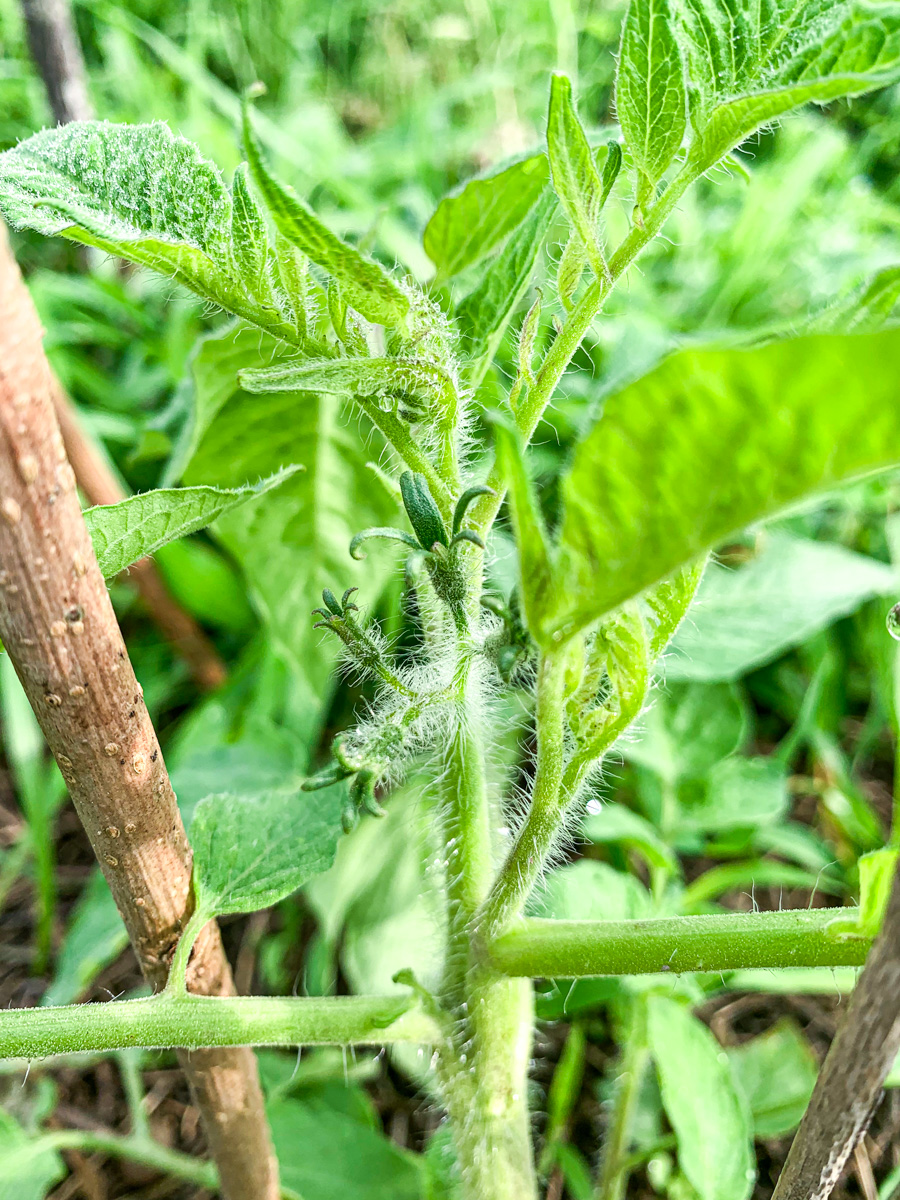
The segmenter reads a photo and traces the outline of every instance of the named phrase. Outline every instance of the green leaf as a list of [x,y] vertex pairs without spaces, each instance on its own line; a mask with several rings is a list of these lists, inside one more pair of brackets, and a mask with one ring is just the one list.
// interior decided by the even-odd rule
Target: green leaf
[[726,1051],[735,1079],[750,1108],[755,1137],[760,1140],[783,1137],[793,1132],[802,1118],[817,1079],[817,1061],[809,1045],[797,1025],[789,1018],[783,1018],[766,1032]]
[[766,534],[761,551],[745,565],[727,569],[713,562],[707,569],[690,612],[690,619],[681,626],[665,659],[665,672],[667,680],[730,680],[763,665],[859,607],[866,599],[898,588],[897,572],[891,566],[833,544],[798,538],[782,532]]
[[0,1109],[0,1200],[44,1200],[54,1185],[68,1173],[60,1154],[38,1136],[31,1138],[12,1116]]
[[253,293],[264,302],[272,303],[272,290],[267,273],[269,258],[269,239],[264,217],[249,186],[247,163],[242,163],[235,171],[232,183],[232,207],[231,240],[234,259],[242,278]]
[[858,95],[893,82],[900,76],[900,16],[896,4],[863,0],[777,0],[765,5],[748,5],[732,0],[685,0],[680,9],[684,24],[682,36],[692,81],[691,114],[695,130],[689,162],[696,175],[708,169],[760,127],[808,102],[825,103],[841,97]]
[[202,157],[196,147],[173,134],[163,122],[134,126],[97,122],[74,122],[36,134],[0,155],[0,212],[15,228],[29,228],[46,235],[61,235],[138,263],[184,285],[228,311],[280,330],[281,324],[274,313],[264,314],[241,280],[231,253],[232,202],[218,169]]
[[615,97],[617,114],[628,146],[638,167],[652,185],[659,180],[681,146],[686,124],[686,96],[685,75],[670,0],[631,0],[623,24]]
[[442,278],[453,276],[492,252],[515,229],[523,222],[540,199],[548,181],[547,157],[541,153],[514,163],[498,173],[469,180],[459,191],[443,199],[427,224],[424,234],[425,250]]
[[703,1200],[743,1200],[751,1195],[756,1173],[751,1144],[751,1127],[745,1104],[739,1096],[726,1056],[709,1030],[678,1002],[658,995],[648,997],[648,1030],[651,1052],[657,1067],[664,1108],[677,1139],[679,1167]]
[[777,860],[756,858],[751,860],[723,863],[699,875],[684,891],[681,898],[681,910],[687,914],[706,911],[708,902],[724,894],[738,889],[752,896],[755,886],[793,888],[839,896],[846,891],[844,883],[820,870],[810,871]]
[[363,255],[329,230],[292,188],[278,180],[268,169],[251,125],[249,109],[245,109],[243,126],[245,147],[253,179],[279,232],[311,260],[339,282],[350,305],[373,322],[404,329],[410,301],[401,288],[379,264]]
[[813,318],[809,325],[809,332],[873,332],[882,327],[891,315],[900,299],[900,266],[895,265],[881,269],[844,300],[830,306]]
[[674,783],[683,778],[703,776],[719,762],[739,749],[748,734],[747,708],[737,689],[728,685],[673,684],[659,694],[645,716],[640,733],[621,739],[617,746],[628,760],[645,767],[669,782]]
[[54,976],[41,1001],[43,1005],[70,1005],[81,999],[99,973],[122,952],[128,943],[128,935],[106,880],[98,869],[92,873],[78,900],[57,958]]
[[520,227],[510,238],[497,258],[486,267],[482,280],[461,302],[457,311],[457,319],[463,332],[468,337],[470,354],[476,363],[492,357],[509,320],[525,295],[557,210],[555,195],[547,190]]
[[423,1165],[417,1157],[400,1149],[374,1129],[321,1103],[285,1099],[268,1106],[268,1114],[283,1184],[310,1200],[407,1200],[422,1200],[424,1181]]
[[649,866],[675,871],[678,866],[676,857],[668,845],[664,842],[650,822],[622,804],[606,802],[598,812],[589,812],[582,823],[582,834],[594,844],[614,844],[621,845],[642,856]]
[[645,887],[633,876],[616,870],[606,864],[587,859],[581,860],[550,872],[541,889],[529,904],[529,913],[534,916],[564,920],[627,920],[648,917],[651,911],[651,898]]
[[678,815],[676,821],[678,832],[720,832],[732,829],[774,824],[787,814],[790,804],[785,767],[773,758],[731,756],[716,763],[702,781],[682,785],[678,792]]
[[324,587],[342,592],[347,586],[360,585],[364,603],[374,605],[393,565],[382,555],[357,564],[348,556],[349,541],[359,529],[397,522],[398,507],[380,487],[374,487],[366,463],[379,455],[381,443],[377,434],[365,439],[356,422],[342,412],[340,398],[320,393],[284,392],[261,396],[248,394],[235,383],[239,371],[273,364],[284,351],[274,339],[237,325],[202,343],[192,363],[195,398],[194,424],[182,456],[188,460],[183,474],[187,484],[237,484],[275,472],[285,461],[302,458],[307,468],[252,504],[234,510],[217,520],[214,532],[244,570],[252,600],[268,626],[278,654],[292,664],[300,688],[309,698],[301,707],[310,723],[311,739],[332,686],[337,638],[327,642],[313,626],[312,610],[319,605]]
[[563,484],[566,509],[560,541],[570,583],[555,626],[569,633],[622,603],[739,530],[810,495],[900,461],[900,414],[895,395],[897,365],[900,360],[900,330],[865,335],[804,337],[750,349],[683,350],[607,401],[602,418],[576,450],[571,472]]
[[605,198],[601,181],[587,139],[572,102],[571,82],[561,74],[552,77],[547,129],[548,156],[553,187],[572,226],[579,238],[594,274],[599,278],[606,274],[606,266],[598,226],[599,217]]
[[168,543],[204,528],[218,517],[251,499],[278,487],[303,467],[293,466],[282,469],[259,484],[230,489],[204,486],[157,490],[131,496],[115,504],[91,508],[84,513],[100,568],[105,578],[110,579],[139,559],[149,555]]
[[207,796],[197,804],[191,825],[191,840],[194,853],[194,882],[198,908],[210,915],[250,912],[276,904],[333,863],[341,828],[339,789],[324,789],[313,798],[297,790],[239,795],[224,793]]

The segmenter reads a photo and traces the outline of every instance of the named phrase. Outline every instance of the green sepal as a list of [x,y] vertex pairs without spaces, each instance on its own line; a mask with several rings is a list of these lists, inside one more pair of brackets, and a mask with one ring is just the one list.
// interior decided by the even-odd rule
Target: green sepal
[[426,478],[422,474],[406,471],[400,477],[401,496],[410,522],[422,548],[429,552],[436,545],[448,547],[449,539],[439,510],[433,498]]

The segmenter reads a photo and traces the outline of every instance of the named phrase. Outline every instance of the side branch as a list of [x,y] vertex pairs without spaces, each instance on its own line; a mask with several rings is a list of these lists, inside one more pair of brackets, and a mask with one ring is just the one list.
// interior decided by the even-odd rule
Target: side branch
[[282,997],[206,997],[187,993],[177,996],[162,994],[151,998],[56,1007],[45,1007],[0,1011],[0,1058],[33,1058],[73,1052],[101,1052],[128,1047],[198,1049],[253,1046],[358,1045],[384,1045],[399,1042],[434,1044],[442,1038],[434,1020],[403,995],[310,998]]
[[852,918],[857,910],[844,908],[755,913],[688,916],[626,921],[564,921],[529,919],[487,944],[487,959],[494,968],[510,976],[557,978],[719,971],[756,968],[862,966],[872,942],[862,937],[840,941],[826,929],[837,916]]

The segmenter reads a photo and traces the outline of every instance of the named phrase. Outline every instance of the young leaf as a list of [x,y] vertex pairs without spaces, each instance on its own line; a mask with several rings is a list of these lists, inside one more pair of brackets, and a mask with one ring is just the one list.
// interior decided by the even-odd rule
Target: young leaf
[[132,496],[115,504],[90,508],[84,514],[101,570],[105,578],[110,579],[139,559],[152,554],[167,543],[200,530],[228,511],[279,486],[302,468],[292,466],[283,469],[256,485],[227,489],[205,486],[157,490]]
[[453,276],[492,252],[515,229],[522,223],[540,199],[548,181],[548,163],[545,155],[541,153],[515,163],[495,174],[469,180],[460,191],[442,200],[427,225],[424,234],[425,250],[443,279]]
[[679,7],[683,22],[681,40],[686,50],[692,82],[691,115],[695,130],[689,160],[693,173],[700,175],[761,126],[808,102],[825,103],[841,97],[858,95],[896,81],[900,74],[900,13],[896,4],[868,3],[863,0],[779,0],[767,5],[744,5],[731,0],[687,0]]
[[602,184],[589,146],[572,101],[570,81],[560,74],[552,77],[547,129],[548,156],[553,187],[583,247],[594,274],[599,278],[607,273],[598,227],[598,221],[604,198]]
[[547,190],[531,213],[507,242],[497,259],[487,267],[482,281],[459,305],[457,316],[460,326],[469,339],[472,359],[483,366],[491,358],[511,316],[523,298],[530,283],[534,269],[557,210],[556,197]]
[[8,1113],[0,1108],[0,1200],[43,1200],[67,1173],[66,1165],[54,1146],[51,1138],[29,1133]]
[[236,273],[232,253],[232,201],[217,168],[202,157],[196,147],[174,135],[164,123],[128,126],[101,122],[74,122],[36,134],[0,155],[0,212],[15,228],[30,228],[49,236],[58,234],[144,265],[184,285],[228,311],[280,332],[278,318],[261,310]]
[[650,1047],[658,1072],[664,1108],[677,1139],[679,1166],[702,1200],[743,1200],[751,1194],[756,1172],[752,1151],[749,1115],[739,1095],[724,1052],[708,1029],[679,1003],[659,994],[648,997],[648,1030]]
[[453,381],[439,365],[422,358],[386,358],[369,358],[286,360],[276,366],[244,370],[239,374],[239,381],[246,390],[255,393],[304,390],[337,395],[375,396],[379,401],[389,402],[392,397],[401,399],[407,404],[439,398],[446,404],[452,403],[456,393]]
[[191,825],[191,840],[194,852],[194,883],[198,908],[211,916],[255,911],[277,903],[333,864],[340,831],[340,788],[331,788],[317,793],[315,800],[298,790],[284,791],[273,790],[247,796],[223,793],[206,796],[196,807]]
[[624,20],[616,87],[616,109],[626,142],[638,167],[652,185],[659,180],[681,146],[686,124],[686,95],[685,74],[670,0],[631,0]]
[[528,475],[517,433],[498,419],[494,424],[498,468],[508,487],[518,552],[521,583],[521,599],[527,626],[538,642],[543,641],[546,615],[550,609],[555,586],[552,565],[543,520],[534,490]]
[[246,162],[238,166],[233,177],[231,235],[232,253],[241,276],[255,296],[264,301],[271,301],[271,290],[266,273],[269,253],[268,234],[262,213],[250,189],[247,175],[248,169]]
[[563,483],[566,509],[560,540],[571,583],[555,625],[573,631],[625,601],[742,528],[810,495],[900,460],[900,411],[895,402],[896,363],[900,354],[900,330],[886,330],[877,334],[799,338],[752,349],[685,350],[606,401],[603,418],[576,449],[571,473]]
[[409,305],[408,297],[381,266],[343,241],[326,227],[291,187],[282,183],[268,169],[251,125],[249,107],[246,107],[243,125],[245,148],[253,178],[279,231],[304,254],[339,282],[350,304],[364,317],[386,326],[404,328]]
[[808,327],[810,332],[874,332],[886,323],[900,299],[900,266],[895,265],[881,269],[846,299],[830,306],[813,318]]

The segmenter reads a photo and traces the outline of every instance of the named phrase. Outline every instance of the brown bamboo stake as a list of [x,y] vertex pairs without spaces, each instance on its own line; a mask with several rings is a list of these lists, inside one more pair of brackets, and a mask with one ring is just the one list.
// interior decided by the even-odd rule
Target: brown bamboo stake
[[[0,252],[0,635],[67,783],[74,804],[113,893],[146,978],[157,988],[165,982],[175,945],[191,909],[191,852],[155,733],[143,701],[81,513],[73,470],[67,458],[51,400],[52,376],[43,351],[38,316],[11,255]],[[279,1194],[278,1178],[253,1052],[246,1048],[198,1051],[181,1057],[205,1124],[226,1200],[274,1200]],[[189,989],[207,994],[234,994],[234,985],[215,922],[206,927],[191,959]]]
[[843,1021],[828,1052],[806,1112],[791,1147],[772,1200],[827,1200],[836,1185],[848,1160],[866,1130],[883,1095],[883,1083],[900,1049],[900,860],[897,864],[883,926],[873,945]]

